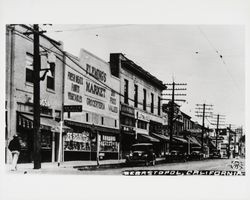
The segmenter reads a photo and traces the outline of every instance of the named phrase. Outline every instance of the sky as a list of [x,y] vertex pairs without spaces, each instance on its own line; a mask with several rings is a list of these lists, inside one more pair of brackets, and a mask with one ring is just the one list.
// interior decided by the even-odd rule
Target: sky
[[[79,56],[80,49],[83,48],[108,62],[110,53],[122,53],[149,72],[165,83],[187,83],[187,90],[181,92],[186,94],[185,98],[185,103],[179,102],[182,111],[191,116],[193,120],[202,123],[202,119],[195,116],[196,112],[197,104],[204,104],[213,105],[212,109],[214,115],[220,114],[225,119],[223,124],[232,124],[232,127],[245,126],[245,74],[244,57],[245,55],[244,26],[238,25],[138,25],[132,24],[68,25],[60,25],[56,24],[51,26],[41,26],[42,29],[47,30],[46,34],[54,39],[64,43],[64,50],[74,55]],[[210,124],[212,124],[216,121],[216,117],[210,117],[205,120],[206,126],[214,127]]]

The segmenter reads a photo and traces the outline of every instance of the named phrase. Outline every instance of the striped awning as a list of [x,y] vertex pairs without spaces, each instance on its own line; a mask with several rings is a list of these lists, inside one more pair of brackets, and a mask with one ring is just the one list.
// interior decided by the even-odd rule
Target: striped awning
[[167,142],[169,142],[170,139],[169,136],[166,136],[162,134],[151,133],[152,135],[153,136],[159,139],[160,140]]
[[[50,118],[45,118],[47,117],[40,116],[40,129],[47,130],[55,132],[59,132],[60,130],[60,123],[59,123],[54,120]],[[29,129],[33,129],[33,119],[34,121],[33,115],[23,114],[24,113],[19,113],[18,116],[18,120],[17,124],[20,128],[21,127]],[[66,126],[63,126],[63,132],[73,131],[72,130],[72,129]]]
[[157,139],[148,135],[144,134],[142,134],[138,133],[137,136],[137,140],[140,142],[159,142],[161,141]]
[[173,139],[177,142],[184,143],[188,143],[187,140],[186,140],[183,138],[178,137],[174,136]]

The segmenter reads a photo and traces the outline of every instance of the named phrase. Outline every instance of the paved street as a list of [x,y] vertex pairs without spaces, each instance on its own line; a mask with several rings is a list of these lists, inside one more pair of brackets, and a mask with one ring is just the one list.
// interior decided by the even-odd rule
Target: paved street
[[[69,168],[59,168],[55,166],[56,167],[47,168],[43,168],[39,170],[30,170],[28,171],[20,169],[20,170],[14,172],[10,172],[10,174],[53,174],[84,175],[122,175],[122,172],[126,170],[231,170],[229,171],[234,170],[231,166],[231,162],[237,159],[209,159],[207,160],[197,161],[193,161],[174,163],[168,163],[158,164],[154,166],[149,166],[147,167],[143,165],[132,166],[130,167],[109,168],[105,169],[104,168],[96,169],[89,169],[79,170],[71,167]],[[243,167],[240,171],[245,171],[245,160],[240,158],[239,161],[243,163]]]
[[[142,165],[140,166],[132,167],[128,167],[113,169],[103,169],[91,171],[85,170],[80,172],[83,174],[92,175],[121,175],[122,171],[129,170],[180,170],[233,170],[231,167],[231,161],[235,160],[233,159],[208,159],[210,160],[196,161],[191,161],[183,163],[184,162],[178,163],[169,163],[159,164],[155,166],[151,166],[147,167]],[[244,165],[244,161],[245,160],[239,159],[243,164]],[[242,172],[243,171],[245,170],[244,166],[243,166]]]

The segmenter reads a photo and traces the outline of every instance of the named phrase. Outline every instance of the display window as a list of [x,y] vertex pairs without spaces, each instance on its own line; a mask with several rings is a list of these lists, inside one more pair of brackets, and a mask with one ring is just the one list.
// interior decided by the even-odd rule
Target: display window
[[84,132],[78,133],[67,133],[65,137],[64,144],[64,150],[67,151],[90,151],[90,136],[89,132],[85,131]]
[[52,147],[52,137],[51,132],[42,132],[41,135],[41,148],[44,149],[51,149]]
[[116,136],[101,135],[100,147],[100,151],[103,152],[118,152],[118,144]]

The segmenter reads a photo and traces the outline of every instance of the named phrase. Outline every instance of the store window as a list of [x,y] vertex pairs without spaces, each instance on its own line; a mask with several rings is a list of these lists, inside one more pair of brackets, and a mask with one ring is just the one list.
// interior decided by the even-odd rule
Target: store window
[[124,125],[134,127],[135,126],[135,122],[133,121],[136,121],[132,118],[127,116],[122,116],[121,119],[121,124]]
[[81,133],[67,133],[66,137],[65,135],[64,150],[67,151],[90,151],[90,137],[89,132],[85,131]]
[[46,131],[42,132],[41,137],[41,148],[44,149],[51,149],[52,147],[52,143],[51,132],[44,132]]
[[52,116],[52,109],[51,109],[46,106],[41,106],[40,109],[40,113],[46,115]]
[[118,152],[118,144],[117,140],[115,136],[112,136],[102,135],[100,143],[100,151],[103,152]]
[[61,111],[59,110],[55,110],[55,118],[60,120],[61,118]]
[[141,129],[145,129],[146,131],[147,127],[147,122],[139,120],[138,121],[137,127]]
[[26,82],[31,83],[33,83],[33,55],[29,53],[26,53]]

